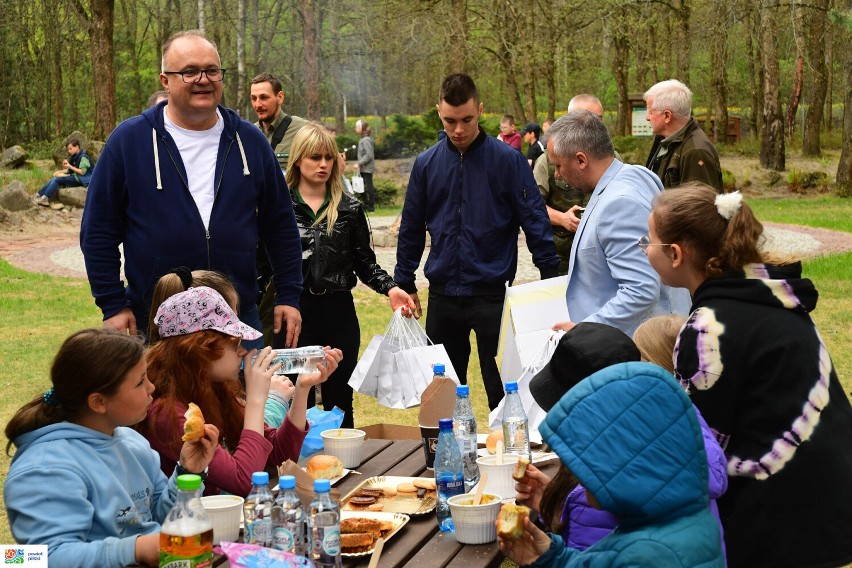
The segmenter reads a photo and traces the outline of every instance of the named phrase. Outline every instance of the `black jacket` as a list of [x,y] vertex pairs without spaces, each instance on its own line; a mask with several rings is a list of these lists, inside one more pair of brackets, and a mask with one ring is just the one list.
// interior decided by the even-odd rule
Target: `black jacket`
[[327,217],[315,225],[311,209],[291,190],[291,194],[302,247],[302,270],[304,281],[304,293],[320,294],[350,290],[357,284],[356,277],[378,293],[385,295],[396,285],[391,276],[378,265],[375,254],[371,246],[371,234],[366,215],[359,201],[344,193],[338,207],[338,215],[331,235],[327,235]]

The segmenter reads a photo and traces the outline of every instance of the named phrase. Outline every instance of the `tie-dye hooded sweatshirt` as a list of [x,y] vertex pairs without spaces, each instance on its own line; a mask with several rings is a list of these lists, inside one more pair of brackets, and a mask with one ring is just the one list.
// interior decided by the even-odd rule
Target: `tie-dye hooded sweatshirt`
[[675,348],[676,374],[716,435],[728,459],[729,490],[718,500],[730,566],[840,566],[852,562],[852,407],[839,382],[827,349],[808,313],[815,308],[818,294],[810,280],[801,278],[801,264],[776,267],[756,264],[745,266],[744,271],[705,281],[694,293],[691,315],[681,332]]

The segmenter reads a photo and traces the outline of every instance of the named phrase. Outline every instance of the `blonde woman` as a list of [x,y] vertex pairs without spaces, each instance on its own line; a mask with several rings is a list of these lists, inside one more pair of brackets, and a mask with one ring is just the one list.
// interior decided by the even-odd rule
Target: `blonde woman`
[[371,235],[365,211],[356,199],[344,193],[339,169],[338,150],[335,140],[321,124],[309,123],[301,129],[294,138],[287,167],[286,181],[291,193],[302,246],[304,288],[300,300],[303,325],[298,345],[333,345],[343,350],[343,359],[323,388],[323,405],[327,410],[337,406],[345,412],[343,427],[353,427],[353,392],[347,383],[356,365],[360,343],[360,330],[351,290],[359,279],[376,292],[388,296],[393,310],[404,306],[406,315],[412,314],[414,302],[377,263],[375,254],[371,247]]

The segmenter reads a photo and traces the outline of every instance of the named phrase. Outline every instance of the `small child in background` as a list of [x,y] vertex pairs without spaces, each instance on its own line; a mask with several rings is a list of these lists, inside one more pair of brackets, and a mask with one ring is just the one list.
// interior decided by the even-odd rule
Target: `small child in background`
[[[178,449],[185,420],[184,414],[190,402],[197,404],[208,422],[217,426],[223,435],[210,464],[204,494],[213,494],[223,491],[244,497],[251,490],[251,473],[277,466],[288,459],[297,459],[307,432],[306,410],[309,387],[324,382],[335,369],[342,356],[338,349],[327,349],[324,363],[320,364],[316,373],[302,374],[297,380],[293,402],[281,426],[277,429],[265,427],[263,420],[263,408],[268,395],[272,375],[281,365],[272,363],[274,355],[270,347],[248,353],[240,344],[241,339],[256,340],[262,333],[242,323],[223,297],[213,289],[201,286],[181,292],[166,299],[159,308],[155,317],[160,339],[148,352],[150,378],[157,388],[155,401],[140,430],[160,454],[162,470],[170,470],[178,459]],[[245,381],[244,400],[242,386],[238,379],[241,363],[244,369]]]
[[154,387],[147,378],[145,350],[142,339],[106,329],[86,329],[68,336],[56,355],[51,368],[52,387],[18,410],[6,427],[7,453],[13,443],[17,448],[4,486],[4,498],[10,526],[16,542],[23,544],[47,544],[49,564],[64,567],[122,567],[133,564],[158,565],[160,525],[177,498],[176,473],[203,472],[213,457],[219,433],[215,427],[207,423],[202,440],[183,443],[176,450],[180,465],[169,470],[169,479],[160,469],[160,458],[141,435],[129,427],[145,419]]
[[[190,271],[187,267],[181,266],[162,276],[158,281],[153,291],[148,330],[149,346],[157,343],[160,338],[155,320],[157,311],[164,301],[174,295],[194,287],[206,286],[219,293],[235,313],[239,313],[239,297],[235,286],[227,276],[217,271],[201,270]],[[288,377],[275,374],[271,379],[269,392],[264,408],[264,422],[275,429],[281,425],[288,410],[296,388]]]
[[656,364],[674,374],[674,360],[673,356],[675,343],[682,327],[686,321],[686,317],[676,314],[668,314],[650,318],[638,326],[633,335],[633,340],[641,354],[642,360]]
[[498,539],[500,550],[513,561],[536,568],[586,566],[724,567],[725,563],[717,521],[708,509],[708,468],[700,426],[689,397],[669,373],[654,364],[629,362],[610,366],[579,382],[551,408],[539,429],[543,438],[557,454],[564,465],[584,486],[589,504],[609,513],[618,521],[617,529],[584,551],[565,546],[561,536],[541,531],[528,518],[524,519],[525,533],[517,540]]

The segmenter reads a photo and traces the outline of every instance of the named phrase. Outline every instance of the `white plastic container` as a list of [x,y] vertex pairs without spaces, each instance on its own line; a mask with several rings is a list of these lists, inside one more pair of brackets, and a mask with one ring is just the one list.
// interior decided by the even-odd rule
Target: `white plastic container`
[[474,498],[474,493],[452,496],[448,500],[449,506],[455,529],[455,537],[458,542],[464,544],[483,544],[493,542],[497,539],[496,522],[502,503],[499,495],[484,492],[481,505],[475,506],[471,504]]
[[235,495],[213,495],[201,497],[201,501],[213,525],[213,544],[218,545],[221,541],[232,542],[238,542],[242,517],[243,498]]
[[515,497],[516,493],[515,488],[516,481],[511,477],[518,462],[518,456],[514,454],[503,454],[503,465],[497,465],[497,455],[479,457],[476,461],[480,468],[482,474],[487,473],[486,485],[484,491],[500,495],[502,499],[509,499]]
[[363,430],[339,428],[341,429],[332,429],[321,432],[321,436],[323,440],[325,453],[337,457],[342,463],[344,468],[351,469],[358,467],[361,463],[362,459],[362,449],[366,434]]

